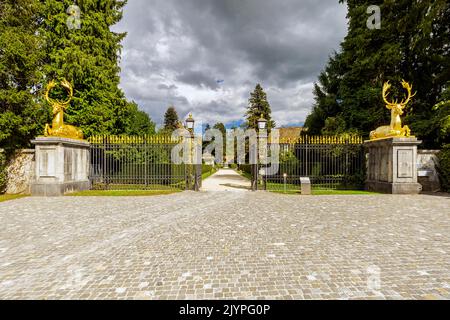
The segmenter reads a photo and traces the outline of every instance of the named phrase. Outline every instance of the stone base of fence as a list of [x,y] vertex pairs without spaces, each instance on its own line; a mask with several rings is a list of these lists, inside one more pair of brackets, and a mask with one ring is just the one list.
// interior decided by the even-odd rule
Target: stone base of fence
[[368,152],[368,168],[366,185],[366,189],[371,191],[394,194],[419,194],[423,187],[418,183],[417,165],[417,146],[422,143],[415,138],[411,137],[409,138],[391,138],[366,141],[365,146]]
[[35,167],[35,179],[31,186],[31,194],[35,196],[61,196],[69,192],[86,190],[90,189],[89,172],[89,168],[90,164],[89,159],[90,145],[87,141],[53,137],[41,137],[31,142],[36,146],[35,152],[36,156]]

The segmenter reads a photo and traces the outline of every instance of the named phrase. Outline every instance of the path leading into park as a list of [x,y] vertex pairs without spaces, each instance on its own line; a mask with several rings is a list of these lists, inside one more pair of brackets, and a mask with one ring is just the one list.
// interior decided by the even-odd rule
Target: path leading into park
[[251,182],[247,179],[239,174],[235,171],[231,169],[221,169],[213,175],[207,179],[203,181],[201,190],[213,192],[218,191],[227,191],[238,192],[249,191],[251,188]]
[[293,196],[259,192],[185,192],[166,196],[124,198],[120,197],[102,197],[26,198],[0,203],[0,299],[201,299],[226,298],[253,299],[257,298],[278,299],[358,299],[362,298],[389,299],[450,299],[450,197],[422,196],[363,195],[353,196]]

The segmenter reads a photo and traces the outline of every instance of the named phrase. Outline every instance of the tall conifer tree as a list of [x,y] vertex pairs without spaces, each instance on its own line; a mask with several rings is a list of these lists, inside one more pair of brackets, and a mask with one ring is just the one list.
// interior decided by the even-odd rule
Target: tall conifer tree
[[42,132],[44,124],[50,114],[41,105],[42,100],[39,91],[42,80],[42,62],[44,57],[43,46],[43,40],[38,31],[42,20],[40,14],[43,5],[37,0],[1,0],[0,5],[0,148],[12,149],[27,146],[32,138]]
[[260,84],[257,84],[254,91],[250,95],[249,104],[247,108],[246,117],[246,124],[248,128],[257,129],[258,127],[258,119],[264,117],[268,121],[267,126],[269,130],[275,127],[275,123],[271,117],[271,108],[269,103],[267,99],[267,96]]
[[48,80],[53,79],[67,78],[73,85],[75,90],[75,96],[71,106],[67,111],[67,121],[76,125],[81,126],[86,136],[109,133],[116,134],[126,132],[129,117],[132,116],[134,106],[126,101],[124,94],[119,87],[119,61],[121,49],[121,42],[126,34],[111,31],[111,27],[122,19],[122,9],[127,1],[109,0],[79,0],[75,3],[80,9],[80,18],[78,27],[76,21],[68,25],[68,18],[77,19],[78,12],[73,18],[69,16],[69,7],[74,4],[73,0],[46,0],[45,4],[43,33],[45,37],[47,58],[44,71]]
[[175,107],[171,106],[170,106],[167,110],[164,116],[164,131],[170,133],[178,128],[179,121],[179,117]]
[[[404,92],[399,84],[402,78],[413,84],[414,90],[418,92],[406,113],[405,121],[412,129],[413,133],[425,141],[427,146],[438,147],[443,138],[440,133],[440,115],[433,111],[433,106],[443,99],[443,93],[450,79],[449,69],[450,65],[450,3],[446,0],[435,0],[413,1],[406,0],[388,1],[348,0],[343,2],[347,2],[349,25],[348,34],[342,44],[340,52],[333,56],[319,78],[319,82],[315,88],[316,102],[313,111],[306,121],[306,125],[312,134],[319,134],[327,123],[340,124],[337,130],[356,130],[365,135],[378,126],[389,122],[390,114],[381,98],[381,89],[384,81],[390,80],[395,86],[393,94],[402,99]],[[367,24],[367,8],[371,5],[379,5],[381,9],[381,29],[368,29]],[[326,121],[327,118],[336,118],[332,121]]]

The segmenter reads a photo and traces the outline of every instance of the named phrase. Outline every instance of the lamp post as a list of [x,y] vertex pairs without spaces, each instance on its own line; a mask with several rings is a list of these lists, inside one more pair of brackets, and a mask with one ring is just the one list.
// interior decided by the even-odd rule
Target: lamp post
[[[259,173],[260,153],[260,139],[258,139],[258,144],[259,146],[257,151],[256,164],[253,164],[253,168],[252,170],[253,172],[252,177],[253,175],[252,186],[252,191],[257,191],[258,189]],[[257,120],[257,128],[258,126],[259,136],[267,127],[267,121],[262,115],[261,118]]]
[[199,171],[201,174],[201,164],[197,164],[194,158],[195,138],[194,131],[195,125],[195,121],[191,113],[186,121],[186,127],[190,134],[190,158],[191,160],[189,165],[188,176],[188,188],[190,189],[192,185],[192,175],[194,175],[194,185],[193,187],[194,191],[199,191],[200,187],[200,180]]
[[[258,155],[260,159],[259,161],[261,162],[261,158],[265,159],[263,164],[267,165],[267,130],[268,122],[264,117],[262,114],[261,117],[258,121],[259,135],[259,150]],[[264,171],[265,169],[264,174],[262,178],[264,184],[263,189],[267,191],[267,169],[265,166]]]

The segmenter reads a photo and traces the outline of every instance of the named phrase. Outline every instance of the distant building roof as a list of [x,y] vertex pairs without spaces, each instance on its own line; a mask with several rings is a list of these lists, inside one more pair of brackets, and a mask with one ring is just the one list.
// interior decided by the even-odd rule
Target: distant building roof
[[280,140],[287,139],[295,139],[300,137],[301,132],[305,130],[305,128],[301,127],[286,127],[284,128],[277,128],[279,131],[280,137],[279,135]]

